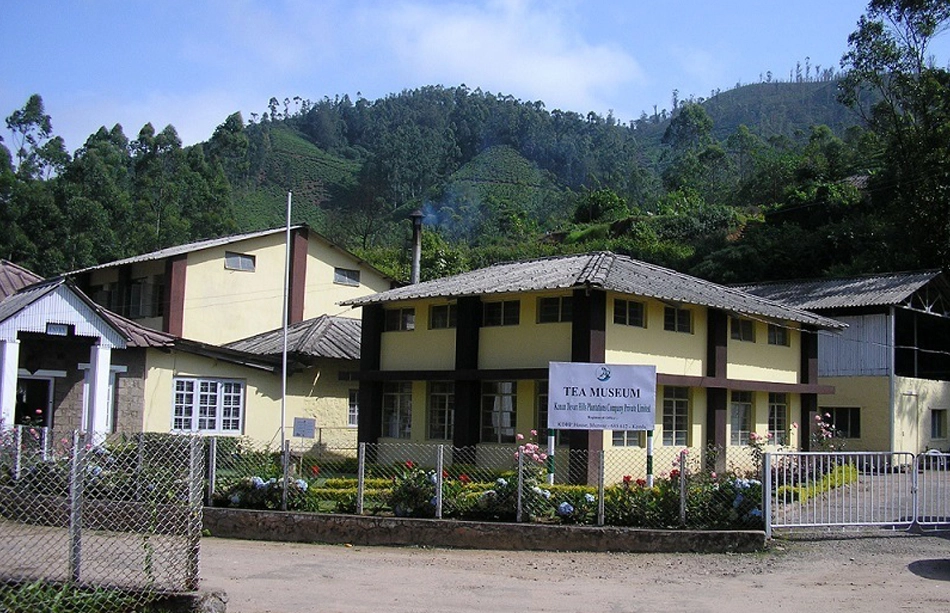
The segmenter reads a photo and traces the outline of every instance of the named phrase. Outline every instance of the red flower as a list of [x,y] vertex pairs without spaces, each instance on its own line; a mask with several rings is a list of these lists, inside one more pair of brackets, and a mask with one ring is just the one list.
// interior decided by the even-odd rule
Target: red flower
[[629,475],[624,475],[623,478],[623,482],[624,484],[628,484],[632,481],[632,477]]
[[670,480],[675,479],[679,477],[680,473],[680,471],[676,469],[672,469],[670,473]]
[[642,478],[638,478],[636,481],[636,485],[640,487],[645,487],[647,482],[646,481],[646,480]]
[[449,474],[447,470],[443,470],[442,473],[442,478],[444,479],[449,478]]
[[472,480],[465,474],[460,474],[458,478],[458,480],[464,484],[468,483]]
[[313,476],[318,476],[320,472],[320,467],[316,465],[312,465],[314,466],[311,466],[311,471]]
[[415,464],[410,460],[409,460],[405,462],[405,467],[410,470],[414,468]]

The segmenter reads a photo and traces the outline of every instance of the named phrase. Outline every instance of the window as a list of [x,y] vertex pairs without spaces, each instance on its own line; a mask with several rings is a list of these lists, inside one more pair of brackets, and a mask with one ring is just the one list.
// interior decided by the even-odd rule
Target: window
[[826,413],[831,415],[831,425],[836,435],[845,438],[861,438],[860,417],[860,409],[856,407],[838,407],[836,408],[824,408],[820,410],[822,415]]
[[238,381],[228,380],[216,380],[192,378],[175,378],[174,383],[175,388],[172,429],[180,431],[236,434],[241,433],[244,395],[244,384]]
[[355,371],[349,371],[340,370],[338,373],[338,381],[354,381],[358,380],[358,373]]
[[456,328],[457,324],[457,305],[453,304],[447,304],[445,305],[434,305],[430,307],[429,316],[429,329],[445,329]]
[[493,302],[484,303],[484,311],[483,326],[501,326],[518,325],[520,322],[520,301],[514,300],[515,301]]
[[830,409],[832,426],[839,436],[846,438],[860,438],[860,410],[856,407],[848,407],[846,408],[834,408]]
[[633,326],[636,327],[646,327],[645,310],[645,306],[643,302],[614,299],[614,324]]
[[255,256],[233,252],[225,252],[225,268],[229,270],[247,271],[254,272],[256,268],[256,261]]
[[947,439],[947,409],[931,409],[931,439]]
[[481,441],[487,443],[513,443],[515,439],[515,425],[517,398],[516,391],[516,381],[501,381],[499,382],[484,382],[482,386],[482,408]]
[[750,342],[755,342],[755,323],[753,320],[737,317],[731,317],[731,338],[735,340]]
[[731,425],[730,444],[736,446],[749,444],[749,435],[752,430],[752,418],[753,396],[752,392],[746,391],[731,391]]
[[352,389],[348,393],[348,404],[347,425],[350,427],[358,427],[358,390]]
[[787,394],[783,393],[769,393],[769,407],[768,426],[771,437],[772,444],[779,445],[784,445],[788,444],[788,401]]
[[411,434],[412,383],[408,382],[392,382],[384,384],[382,410],[382,433],[384,437],[409,439]]
[[[547,427],[548,419],[549,398],[548,393],[548,381],[544,380],[536,381],[536,401],[535,406],[537,439],[540,446],[545,447],[549,432]],[[554,431],[556,445],[560,445],[562,442],[563,431],[559,430]]]
[[428,426],[427,439],[452,440],[454,427],[454,382],[431,382],[429,388],[429,403]]
[[663,394],[663,427],[662,444],[666,446],[688,446],[689,401],[688,388],[680,387],[665,386]]
[[154,280],[147,278],[137,278],[130,283],[128,292],[129,302],[124,314],[131,319],[163,316],[164,288],[163,276],[156,276]]
[[664,330],[686,333],[692,333],[692,319],[690,310],[666,306],[664,310]]
[[385,316],[384,331],[412,331],[415,327],[415,312],[414,308],[404,308],[400,309],[389,309],[385,311]]
[[774,345],[789,346],[789,333],[786,327],[773,324],[769,324],[768,329],[768,344]]
[[644,433],[640,431],[628,430],[614,430],[612,433],[612,445],[615,447],[642,447]]
[[358,270],[341,268],[334,268],[334,283],[337,284],[352,286],[360,286],[360,271]]
[[572,298],[568,296],[563,297],[544,297],[538,299],[538,323],[568,322],[572,321]]

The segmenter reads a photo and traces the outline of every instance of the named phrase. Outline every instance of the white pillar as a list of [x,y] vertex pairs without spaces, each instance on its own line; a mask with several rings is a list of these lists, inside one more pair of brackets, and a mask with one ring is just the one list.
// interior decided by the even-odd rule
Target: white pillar
[[19,354],[20,345],[19,340],[10,340],[0,341],[0,430],[10,428],[14,425],[15,417]]
[[108,412],[112,409],[108,406],[111,353],[111,346],[93,345],[90,350],[89,393],[87,399],[87,411],[83,418],[82,429],[95,434],[97,440],[100,435],[108,434]]

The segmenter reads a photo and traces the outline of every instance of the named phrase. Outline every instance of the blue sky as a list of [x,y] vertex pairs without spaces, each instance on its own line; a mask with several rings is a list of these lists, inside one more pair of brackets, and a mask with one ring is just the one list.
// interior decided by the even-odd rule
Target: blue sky
[[676,2],[601,0],[494,0],[443,2],[432,0],[270,0],[86,0],[82,1],[8,0],[3,9],[5,26],[0,41],[0,113],[5,117],[22,106],[31,93],[42,94],[56,134],[63,136],[71,152],[100,127],[120,123],[131,139],[145,123],[175,126],[186,145],[205,140],[231,112],[263,112],[270,97],[317,99],[345,94],[373,99],[425,85],[460,85],[545,103],[546,108],[615,115],[621,122],[637,118],[644,109],[669,108],[673,88],[682,96],[709,96],[711,90],[757,81],[767,70],[786,80],[797,62],[836,68],[867,0],[680,0]]

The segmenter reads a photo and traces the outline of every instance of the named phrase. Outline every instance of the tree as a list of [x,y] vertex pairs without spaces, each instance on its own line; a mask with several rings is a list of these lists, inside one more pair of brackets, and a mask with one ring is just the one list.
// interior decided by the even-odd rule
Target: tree
[[938,67],[929,54],[930,43],[950,25],[950,4],[944,0],[872,0],[849,39],[849,50],[842,59],[842,65],[848,72],[842,83],[840,100],[862,113],[885,145],[881,169],[873,175],[870,185],[875,204],[893,230],[887,240],[903,258],[896,265],[904,267],[950,267],[950,72]]

